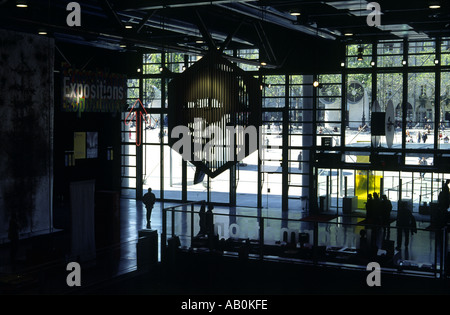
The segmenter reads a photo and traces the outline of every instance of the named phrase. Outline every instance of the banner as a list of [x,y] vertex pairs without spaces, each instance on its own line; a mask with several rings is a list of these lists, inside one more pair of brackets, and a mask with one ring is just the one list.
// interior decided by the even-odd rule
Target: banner
[[127,80],[125,75],[110,73],[106,73],[99,71],[88,71],[73,69],[64,63],[62,67],[63,74],[62,77],[62,105],[61,110],[64,112],[76,112],[80,117],[82,112],[120,112],[127,107],[126,101],[127,99]]

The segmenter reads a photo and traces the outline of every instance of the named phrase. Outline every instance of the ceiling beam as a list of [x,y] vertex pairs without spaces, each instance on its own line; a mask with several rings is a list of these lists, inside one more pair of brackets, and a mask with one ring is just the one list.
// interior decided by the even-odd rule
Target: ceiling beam
[[212,37],[198,11],[199,10],[194,10],[198,23],[198,27],[201,34],[211,50],[216,49],[216,45]]
[[150,10],[170,8],[195,7],[198,6],[217,4],[223,4],[237,2],[255,2],[255,0],[200,0],[167,0],[151,1],[141,0],[136,0],[132,1],[123,1],[118,7],[119,10],[125,10],[123,11],[132,10]]
[[220,53],[222,53],[227,47],[230,43],[232,39],[236,34],[240,28],[243,24],[245,19],[242,19],[241,21],[232,33],[229,34],[225,40],[221,45],[219,49]]
[[113,8],[108,0],[103,0],[101,3],[102,6],[106,14],[115,21],[115,22],[120,28],[122,30],[124,29],[124,25]]

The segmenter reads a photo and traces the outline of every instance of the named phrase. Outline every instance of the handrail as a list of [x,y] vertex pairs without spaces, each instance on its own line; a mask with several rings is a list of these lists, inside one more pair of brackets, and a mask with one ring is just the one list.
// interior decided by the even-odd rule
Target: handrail
[[[275,217],[260,215],[232,214],[228,213],[213,213],[214,216],[221,216],[239,218],[249,218],[258,220],[259,224],[259,232],[257,237],[259,238],[259,259],[262,260],[267,259],[264,255],[264,245],[266,245],[264,239],[264,220],[282,220],[285,222],[301,222],[313,224],[312,246],[318,247],[319,235],[319,224],[333,225],[338,226],[342,225],[347,227],[354,226],[364,226],[369,229],[375,227],[379,228],[387,226],[381,224],[373,224],[345,222],[329,221],[324,222],[320,221],[307,221],[302,218],[298,218],[294,219],[290,218]],[[447,227],[438,228],[419,228],[418,226],[417,231],[437,233],[441,233],[443,236],[443,243],[439,245],[437,241],[434,242],[435,247],[434,252],[434,267],[431,271],[436,277],[439,272],[439,276],[445,276],[445,254],[447,250],[447,241],[446,239]],[[184,213],[189,212],[191,216],[191,230],[190,232],[191,242],[194,237],[194,227],[193,220],[194,214],[198,214],[200,212],[194,210],[194,205],[202,202],[191,202],[191,203],[175,206],[164,209],[163,214],[163,233],[161,241],[161,247],[162,251],[166,247],[167,229],[167,211],[172,211],[172,236],[175,236],[175,213]],[[191,209],[187,210],[175,209],[187,205],[191,205]],[[316,265],[319,261],[314,257],[310,259]],[[391,226],[387,227],[394,229],[402,228],[403,227]],[[163,254],[161,256],[163,259]],[[438,254],[440,255],[438,259]]]

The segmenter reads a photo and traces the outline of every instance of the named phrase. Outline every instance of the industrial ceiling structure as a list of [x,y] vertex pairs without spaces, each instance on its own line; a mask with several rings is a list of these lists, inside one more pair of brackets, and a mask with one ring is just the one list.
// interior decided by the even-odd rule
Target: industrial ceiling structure
[[66,18],[71,11],[67,9],[67,4],[71,1],[41,0],[0,0],[0,12],[1,26],[5,28],[34,33],[43,32],[57,41],[98,47],[115,50],[157,49],[204,54],[211,49],[247,49],[258,48],[261,54],[274,68],[282,65],[294,47],[309,49],[304,43],[328,43],[365,42],[383,39],[423,39],[450,36],[450,2],[430,0],[379,0],[374,4],[379,5],[379,24],[371,26],[367,20],[368,16],[377,12],[368,7],[369,1],[364,0],[334,1],[305,0],[301,1],[267,0],[256,1],[244,0],[129,0],[125,1],[113,0],[78,1],[81,9],[81,26],[67,26]]

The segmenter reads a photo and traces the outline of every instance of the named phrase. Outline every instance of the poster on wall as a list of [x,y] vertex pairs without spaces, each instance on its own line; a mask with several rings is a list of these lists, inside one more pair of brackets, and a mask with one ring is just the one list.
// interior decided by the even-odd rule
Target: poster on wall
[[98,156],[98,132],[87,132],[86,135],[86,156],[88,159],[91,158],[97,158]]
[[62,105],[61,110],[64,112],[73,112],[80,116],[84,112],[116,113],[121,111],[127,107],[127,79],[125,75],[100,71],[88,71],[71,68],[68,64],[63,63],[62,68],[63,75],[62,78]]
[[86,157],[86,132],[74,132],[74,159],[85,159]]

